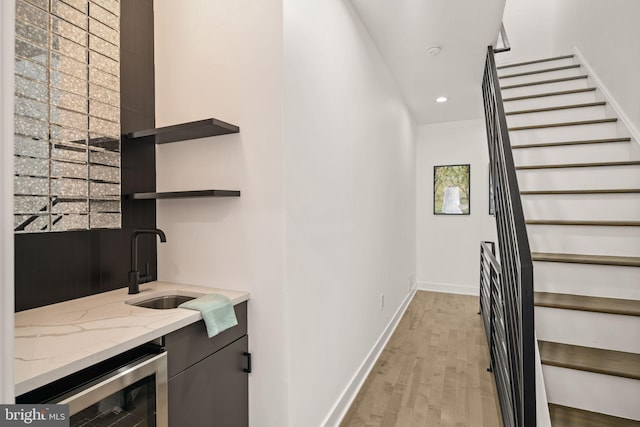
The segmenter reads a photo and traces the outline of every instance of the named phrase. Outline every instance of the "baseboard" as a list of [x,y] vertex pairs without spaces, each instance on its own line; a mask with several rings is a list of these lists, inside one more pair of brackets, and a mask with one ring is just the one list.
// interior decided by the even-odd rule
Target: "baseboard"
[[578,47],[574,46],[573,50],[576,57],[581,66],[583,66],[589,76],[595,83],[597,87],[602,93],[608,103],[613,109],[630,133],[632,138],[634,139],[636,143],[640,144],[640,132],[636,126],[625,113],[594,70],[590,65]]
[[537,337],[535,338],[535,359],[536,381],[535,379],[536,387],[536,427],[552,427],[550,417],[548,402],[543,373]]
[[406,297],[391,319],[381,335],[344,390],[321,425],[324,427],[337,427],[343,419],[369,374],[396,328],[408,306],[416,292],[414,288]]
[[456,294],[466,295],[470,295],[479,296],[479,287],[477,286],[466,285],[450,284],[446,283],[424,282],[417,282],[417,289],[419,290],[437,292]]

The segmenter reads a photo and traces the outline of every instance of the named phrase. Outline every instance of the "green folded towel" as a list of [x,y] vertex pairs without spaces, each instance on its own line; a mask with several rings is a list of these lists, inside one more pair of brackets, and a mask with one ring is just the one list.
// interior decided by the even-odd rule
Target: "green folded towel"
[[200,311],[207,329],[208,337],[210,338],[225,330],[238,324],[233,307],[228,297],[218,294],[211,294],[187,301],[179,305],[180,308],[185,308]]

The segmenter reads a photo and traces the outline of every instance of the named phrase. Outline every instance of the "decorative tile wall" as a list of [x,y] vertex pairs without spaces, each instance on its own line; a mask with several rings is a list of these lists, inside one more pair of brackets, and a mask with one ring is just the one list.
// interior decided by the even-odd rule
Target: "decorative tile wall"
[[95,228],[117,228],[121,227],[120,116],[120,4],[118,0],[16,0],[15,174],[15,197],[14,226],[17,233],[76,230]]

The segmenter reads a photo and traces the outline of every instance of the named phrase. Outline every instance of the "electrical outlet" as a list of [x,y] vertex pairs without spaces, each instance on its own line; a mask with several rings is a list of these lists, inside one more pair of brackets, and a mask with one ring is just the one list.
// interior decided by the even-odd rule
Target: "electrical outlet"
[[384,306],[384,294],[381,294],[380,297],[380,310],[383,310]]

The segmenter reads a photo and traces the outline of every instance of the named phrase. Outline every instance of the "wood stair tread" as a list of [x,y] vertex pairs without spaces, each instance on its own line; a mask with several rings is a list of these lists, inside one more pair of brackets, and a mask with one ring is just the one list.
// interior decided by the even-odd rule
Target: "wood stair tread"
[[553,427],[638,427],[638,421],[608,415],[560,405],[549,403],[549,408],[551,420]]
[[545,112],[570,109],[581,108],[593,107],[598,106],[602,106],[606,105],[606,101],[598,101],[600,102],[587,103],[566,105],[562,106],[558,106],[542,108],[519,110],[504,113],[508,116],[511,115]]
[[516,131],[548,128],[559,127],[574,126],[595,124],[610,123],[617,122],[618,118],[608,118],[604,119],[599,119],[579,121],[564,122],[544,124],[536,125],[532,125],[513,127],[508,128],[509,131]]
[[628,188],[630,189],[589,189],[567,190],[527,190],[519,192],[522,195],[562,195],[573,194],[577,195],[596,194],[629,194],[640,193],[640,189]]
[[534,299],[536,306],[574,310],[587,311],[603,313],[636,316],[640,316],[640,301],[636,300],[609,298],[578,295],[543,292],[535,292]]
[[501,90],[511,89],[516,88],[532,86],[544,84],[556,83],[569,81],[576,80],[585,79],[589,77],[586,75],[580,75],[578,76],[566,77],[562,78],[543,80],[531,82],[516,84],[504,86],[501,86]]
[[579,254],[555,253],[532,252],[532,257],[533,261],[552,262],[570,263],[589,264],[604,265],[623,266],[640,267],[640,257],[613,256],[605,255]]
[[561,71],[570,69],[579,68],[581,64],[573,64],[564,66],[548,68],[547,69],[535,70],[530,71],[511,74],[499,76],[499,79],[503,79],[531,75],[544,73],[549,72]]
[[[553,342],[539,341],[540,355],[542,364],[640,380],[640,354],[585,347]],[[534,299],[536,307],[544,307],[621,315],[640,316],[640,301],[543,292],[535,292]],[[553,427],[594,426],[626,427],[640,424],[636,421],[553,404],[549,404]],[[608,265],[640,267],[640,257],[532,252],[533,261]],[[616,161],[612,162],[594,162],[543,164],[520,166],[515,170],[555,169],[595,167],[630,166],[640,165],[640,161]],[[509,132],[516,131],[608,123],[615,123],[618,118],[606,118],[509,127]],[[526,224],[555,225],[622,226],[640,226],[640,221],[605,221],[531,220]],[[604,106],[606,102],[601,101],[541,108],[530,108],[506,112],[508,116]],[[563,141],[529,144],[513,147],[513,149],[577,145],[616,142],[629,142],[631,138],[608,138],[579,141]],[[524,191],[520,194],[581,194],[640,193],[640,189],[608,189],[604,190],[570,190]],[[500,86],[502,90],[573,81],[587,78],[586,74]],[[500,82],[507,83],[509,78],[541,74],[541,78],[545,73],[580,68],[579,64],[519,72],[499,76]],[[522,100],[553,96],[592,92],[596,88],[586,88],[504,98],[503,102]],[[546,61],[540,60],[506,66],[506,68]],[[574,55],[556,58],[569,58]]]
[[594,167],[602,167],[625,166],[633,166],[640,165],[640,161],[615,161],[613,162],[592,162],[578,163],[556,164],[536,165],[532,165],[518,166],[514,169],[519,170],[546,169],[573,168]]
[[640,354],[572,345],[568,344],[543,341],[538,341],[541,363],[547,365],[579,370],[627,378],[634,379],[640,379]]
[[515,145],[512,146],[512,150],[513,149],[540,148],[545,147],[556,147],[561,146],[582,145],[594,144],[607,143],[628,142],[632,141],[630,137],[626,137],[624,138],[612,138],[602,139],[584,140],[566,141],[562,141],[546,143],[538,143]]
[[562,91],[549,92],[537,94],[518,96],[517,97],[503,98],[503,102],[504,102],[529,99],[543,97],[563,95],[573,94],[587,92],[595,91],[597,89],[594,87],[589,87],[591,88],[577,89]]
[[574,57],[573,53],[568,55],[565,55],[554,57],[547,58],[528,61],[510,64],[501,65],[496,67],[498,69],[503,69],[508,68],[533,64],[558,60],[572,58]]
[[571,226],[640,226],[640,221],[631,221],[605,220],[601,221],[593,220],[526,220],[526,225],[548,225]]

